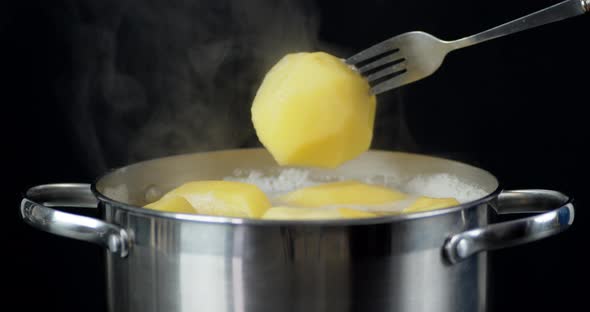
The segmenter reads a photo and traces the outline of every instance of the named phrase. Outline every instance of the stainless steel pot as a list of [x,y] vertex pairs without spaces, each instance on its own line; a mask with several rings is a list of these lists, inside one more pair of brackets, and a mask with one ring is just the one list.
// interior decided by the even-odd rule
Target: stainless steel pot
[[[441,210],[373,219],[314,221],[270,221],[165,213],[139,208],[146,202],[145,195],[157,189],[165,191],[189,180],[216,179],[231,175],[236,168],[248,168],[269,172],[278,169],[271,157],[262,149],[246,149],[183,155],[143,162],[112,171],[93,184],[58,184],[37,186],[28,190],[21,204],[22,217],[28,224],[50,233],[96,243],[106,248],[109,310],[114,312],[239,311],[259,312],[268,311],[439,311],[484,311],[486,304],[486,251],[534,241],[563,231],[573,223],[574,211],[572,200],[559,192],[544,190],[502,191],[496,178],[486,171],[458,162],[420,155],[389,152],[371,151],[335,170],[315,170],[312,174],[341,176],[349,178],[394,174],[400,177],[446,172],[485,190],[487,195],[472,202]],[[101,220],[55,210],[53,206],[99,207],[105,217]],[[503,223],[489,224],[490,217],[497,213],[511,213],[536,211],[540,214]]]

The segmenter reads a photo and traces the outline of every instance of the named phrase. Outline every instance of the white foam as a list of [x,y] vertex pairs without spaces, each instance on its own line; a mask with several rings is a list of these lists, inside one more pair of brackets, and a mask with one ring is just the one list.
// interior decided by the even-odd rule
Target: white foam
[[477,186],[466,182],[453,175],[446,173],[439,173],[441,174],[425,175],[419,175],[413,178],[402,187],[403,190],[410,193],[432,197],[453,197],[462,203],[478,199],[486,195],[488,193]]
[[292,168],[286,168],[288,169],[283,169],[276,175],[264,175],[261,171],[251,170],[252,171],[236,170],[233,177],[225,177],[224,180],[249,183],[257,185],[262,191],[269,195],[276,195],[297,189],[318,184],[320,181],[313,181],[310,177],[310,173],[308,170]]

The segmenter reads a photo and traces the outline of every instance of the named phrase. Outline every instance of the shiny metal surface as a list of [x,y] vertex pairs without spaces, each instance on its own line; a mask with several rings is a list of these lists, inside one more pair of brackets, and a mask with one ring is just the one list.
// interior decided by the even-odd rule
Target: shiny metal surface
[[565,230],[573,223],[574,217],[573,203],[564,195],[555,191],[541,190],[521,190],[504,192],[498,196],[497,204],[505,213],[541,211],[551,210],[538,215],[517,220],[490,225],[482,228],[477,228],[451,236],[443,248],[445,255],[450,262],[454,264],[463,260],[479,252],[493,250],[522,244],[538,240],[556,234]]
[[[236,168],[248,168],[275,175],[277,166],[265,150],[247,149],[176,156],[136,164],[110,172],[92,186],[105,220],[97,222],[115,225],[131,238],[127,258],[107,251],[108,304],[110,312],[268,311],[486,311],[487,253],[480,252],[452,265],[443,255],[444,242],[452,235],[486,227],[500,190],[496,179],[488,172],[468,165],[443,159],[411,154],[371,151],[335,170],[312,170],[312,176],[336,175],[351,178],[394,174],[402,180],[421,174],[451,173],[463,180],[484,189],[488,194],[480,199],[456,207],[430,212],[383,218],[341,221],[329,220],[315,222],[256,220],[166,213],[140,208],[147,201],[146,194],[160,194],[186,181],[198,179],[218,179],[232,174]],[[38,223],[31,223],[40,229],[75,238],[79,236],[42,226]],[[37,202],[52,203],[37,196]]]
[[[25,197],[21,202],[20,210],[22,219],[35,228],[58,235],[94,243],[106,248],[121,257],[125,257],[128,251],[129,239],[126,231],[121,227],[96,219],[60,211],[44,206],[83,207],[96,208],[97,201],[90,189],[90,184],[52,184],[37,186],[28,190]],[[42,205],[35,201],[43,203]]]
[[438,216],[384,224],[337,226],[314,224],[289,225],[273,224],[266,225],[211,223],[152,217],[127,211],[109,203],[104,203],[107,220],[133,230],[134,244],[126,259],[107,254],[109,311],[249,311],[253,312],[278,311],[484,311],[486,296],[486,253],[481,253],[456,265],[449,265],[441,255],[441,248],[448,232],[459,232],[487,224],[487,205]]
[[[567,0],[560,3],[485,31],[468,37],[453,41],[447,41],[441,40],[427,33],[416,31],[405,33],[386,40],[356,54],[345,61],[349,64],[356,66],[361,74],[365,76],[369,82],[373,84],[372,90],[374,94],[379,94],[419,80],[432,74],[439,68],[447,54],[451,51],[473,45],[493,39],[561,20],[579,15],[590,11],[590,0]],[[374,69],[388,64],[391,64],[375,72]],[[378,80],[391,75],[395,75],[385,80]],[[377,60],[373,58],[380,56]]]

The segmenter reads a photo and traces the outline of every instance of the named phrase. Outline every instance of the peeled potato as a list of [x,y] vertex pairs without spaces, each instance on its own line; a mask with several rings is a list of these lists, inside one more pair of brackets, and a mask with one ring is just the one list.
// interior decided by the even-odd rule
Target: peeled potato
[[406,198],[405,194],[390,188],[353,181],[343,181],[341,182],[328,183],[309,187],[302,188],[286,194],[278,198],[279,201],[290,206],[303,207],[317,207],[339,205],[377,205],[390,203]]
[[452,198],[432,198],[423,196],[420,197],[409,206],[402,211],[404,213],[418,212],[438,209],[445,208],[457,205],[460,203],[456,199]]
[[375,217],[378,215],[368,212],[347,208],[330,209],[316,208],[304,208],[292,207],[278,206],[270,208],[264,215],[262,219],[283,220],[312,220],[335,219],[366,218]]
[[145,206],[145,208],[148,208],[161,211],[183,213],[197,213],[197,210],[193,208],[193,207],[185,198],[177,196],[171,196],[169,197],[163,198],[157,201],[152,203]]
[[252,119],[258,138],[280,165],[295,165],[334,168],[349,160],[354,159],[370,147],[372,136],[376,105],[375,96],[371,94],[370,87],[364,78],[340,59],[323,52],[287,54],[266,75],[258,91],[251,107]]
[[174,197],[181,196],[189,202],[199,214],[213,215],[233,217],[241,217],[258,218],[262,216],[271,205],[269,200],[265,194],[255,185],[247,183],[230,181],[197,181],[184,184],[166,194],[163,198]]

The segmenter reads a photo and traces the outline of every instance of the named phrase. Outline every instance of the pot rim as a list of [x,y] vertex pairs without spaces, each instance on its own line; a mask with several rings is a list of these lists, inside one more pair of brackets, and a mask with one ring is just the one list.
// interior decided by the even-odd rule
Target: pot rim
[[[498,185],[495,190],[480,198],[454,206],[435,210],[388,216],[382,216],[373,218],[339,219],[305,220],[270,220],[204,215],[183,213],[165,212],[140,207],[115,200],[106,196],[97,189],[98,182],[111,173],[121,168],[116,168],[109,170],[98,177],[90,187],[93,194],[100,202],[104,202],[134,213],[134,214],[183,221],[200,222],[207,223],[256,225],[267,226],[287,225],[316,226],[344,226],[367,225],[398,222],[439,216],[476,207],[483,203],[491,201],[494,198],[502,191],[502,186],[496,177],[487,170],[454,160],[423,154],[371,149],[370,151],[381,152],[390,152],[408,154],[436,158],[469,166],[482,170],[494,177]],[[192,154],[191,152],[186,154],[174,155],[137,162],[127,166],[136,165],[153,160]],[[232,151],[230,149],[222,151]]]

